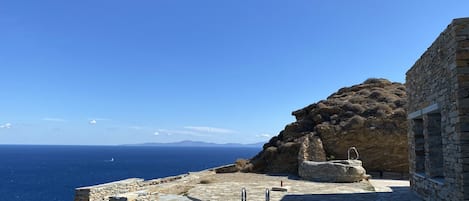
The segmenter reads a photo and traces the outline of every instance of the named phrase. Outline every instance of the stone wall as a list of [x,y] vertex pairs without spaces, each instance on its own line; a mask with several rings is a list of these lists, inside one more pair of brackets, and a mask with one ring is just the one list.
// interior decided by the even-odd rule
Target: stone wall
[[133,178],[100,185],[85,187],[77,188],[75,192],[75,201],[89,201],[108,200],[111,196],[132,191],[136,191],[139,187],[139,183],[144,179]]
[[168,177],[149,180],[146,180],[138,178],[132,178],[114,182],[91,186],[76,188],[74,201],[149,201],[158,200],[158,196],[162,184],[166,184],[176,180],[185,181],[190,180],[190,177],[197,178],[202,175],[209,173],[220,173],[235,172],[234,170],[235,164],[229,164],[197,172]]
[[408,111],[409,127],[408,135],[409,141],[409,163],[411,188],[427,200],[469,200],[469,62],[469,18],[453,19],[453,21],[406,74],[406,85],[408,101],[407,107]]
[[91,186],[77,188],[75,191],[75,197],[74,201],[125,201],[130,200],[141,201],[145,201],[156,200],[152,199],[157,195],[157,192],[153,192],[152,188],[160,184],[169,182],[180,179],[188,175],[186,174],[182,175],[157,179],[149,180],[145,181],[144,179],[136,178],[132,178],[114,182]]

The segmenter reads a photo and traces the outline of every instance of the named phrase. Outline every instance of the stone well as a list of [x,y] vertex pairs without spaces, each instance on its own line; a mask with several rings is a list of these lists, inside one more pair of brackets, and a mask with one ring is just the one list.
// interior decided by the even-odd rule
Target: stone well
[[300,177],[307,180],[322,182],[357,182],[367,178],[366,171],[362,166],[362,162],[359,160],[333,160],[331,161],[322,162],[308,161],[304,161],[300,163],[298,172]]

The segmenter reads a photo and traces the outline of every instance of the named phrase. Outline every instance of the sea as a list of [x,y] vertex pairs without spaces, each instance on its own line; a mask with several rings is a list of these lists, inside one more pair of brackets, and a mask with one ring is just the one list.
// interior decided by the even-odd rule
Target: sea
[[73,201],[75,188],[110,182],[130,178],[136,178],[151,179],[177,175],[206,169],[231,163],[240,158],[250,158],[259,152],[262,148],[242,147],[166,147],[144,146],[69,146],[47,145],[0,145],[0,201]]

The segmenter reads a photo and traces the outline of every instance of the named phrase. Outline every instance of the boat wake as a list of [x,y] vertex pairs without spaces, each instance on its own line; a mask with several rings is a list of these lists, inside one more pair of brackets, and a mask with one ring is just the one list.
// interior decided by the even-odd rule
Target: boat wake
[[114,162],[114,158],[109,159],[111,160],[105,160],[105,162]]

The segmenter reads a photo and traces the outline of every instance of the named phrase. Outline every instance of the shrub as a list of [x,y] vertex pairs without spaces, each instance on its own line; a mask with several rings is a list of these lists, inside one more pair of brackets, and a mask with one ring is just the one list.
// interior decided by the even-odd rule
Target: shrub
[[239,169],[243,169],[249,162],[248,160],[244,159],[237,159],[235,162],[236,167]]
[[360,114],[364,112],[365,110],[365,109],[362,105],[353,103],[346,103],[345,105],[344,103],[344,107],[343,105],[345,111],[352,111],[353,113]]
[[203,184],[209,184],[214,182],[212,180],[204,179],[202,180],[198,183]]
[[385,79],[381,78],[371,78],[367,79],[364,83],[365,84],[378,84],[387,85],[391,84],[391,82]]
[[406,118],[407,114],[405,110],[403,108],[399,108],[393,111],[393,116],[394,118],[398,117],[402,118]]
[[379,102],[376,106],[376,108],[378,111],[381,110],[386,113],[391,113],[392,109],[388,104],[380,103]]
[[370,95],[368,97],[373,99],[377,99],[377,100],[385,96],[385,94],[381,91],[376,90],[372,91]]
[[399,99],[395,101],[394,100],[394,104],[398,107],[402,107],[408,102],[404,99]]
[[362,117],[358,115],[356,115],[351,118],[350,118],[345,127],[348,129],[353,128],[351,129],[356,128],[362,127],[365,121],[365,118]]

